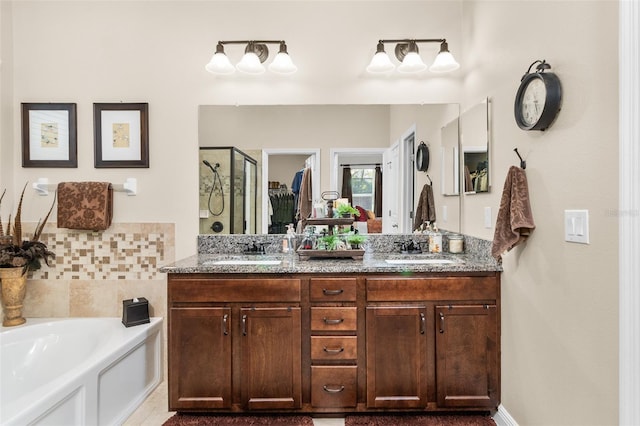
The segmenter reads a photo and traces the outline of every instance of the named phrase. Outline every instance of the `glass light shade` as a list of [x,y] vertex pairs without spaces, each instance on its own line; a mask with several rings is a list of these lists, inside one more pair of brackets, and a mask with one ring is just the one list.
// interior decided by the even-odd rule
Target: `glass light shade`
[[276,73],[286,75],[295,73],[297,71],[297,67],[293,63],[288,53],[284,52],[279,52],[269,66],[269,70]]
[[248,52],[244,54],[241,60],[236,66],[239,71],[250,74],[260,74],[265,72],[265,68],[260,61],[258,55],[252,52]]
[[456,61],[451,53],[447,51],[441,51],[436,57],[433,64],[429,68],[430,72],[440,73],[453,71],[459,68],[461,66]]
[[235,69],[229,60],[227,56],[223,53],[217,52],[213,56],[209,63],[204,68],[209,72],[215,74],[231,74],[235,72]]
[[426,66],[417,52],[410,51],[406,53],[401,65],[397,68],[399,72],[408,73],[415,73],[423,71],[428,67]]
[[388,55],[383,51],[378,51],[373,57],[370,63],[367,67],[366,70],[371,73],[383,73],[391,71],[395,68]]

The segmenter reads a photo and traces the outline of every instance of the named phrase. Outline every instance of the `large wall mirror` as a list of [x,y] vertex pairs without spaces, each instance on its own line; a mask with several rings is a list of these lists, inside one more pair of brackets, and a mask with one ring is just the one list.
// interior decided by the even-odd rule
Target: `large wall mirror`
[[[412,214],[423,186],[430,183],[435,188],[441,185],[442,165],[436,159],[442,145],[441,129],[448,122],[459,119],[460,109],[458,104],[427,104],[423,105],[293,105],[235,106],[203,105],[199,107],[199,145],[201,149],[217,147],[233,147],[257,162],[255,170],[251,169],[250,175],[256,177],[255,200],[257,222],[255,227],[235,226],[234,233],[278,233],[283,231],[275,225],[292,219],[286,203],[295,202],[296,177],[305,169],[310,170],[313,203],[321,202],[321,194],[326,191],[342,192],[343,167],[350,167],[358,179],[370,179],[378,165],[383,169],[382,180],[391,178],[390,174],[384,172],[384,154],[396,145],[401,166],[396,194],[402,207],[399,212],[380,211],[378,220],[385,221],[392,213],[400,216],[399,226],[393,227],[391,232],[411,232]],[[443,197],[439,190],[434,192],[438,223],[441,228],[456,231],[460,231],[460,197]],[[416,171],[413,161],[415,150],[421,142],[425,142],[433,155],[427,172]],[[200,182],[211,180],[212,171],[200,160]],[[217,232],[204,224],[205,219],[200,217],[200,233],[230,233],[225,230]],[[208,209],[206,197],[201,197],[200,216],[205,216]],[[219,168],[223,183],[231,181],[224,177],[225,170]],[[367,194],[359,194],[354,198],[362,200],[367,198]],[[238,206],[234,211],[247,211],[247,207]],[[207,188],[201,185],[201,194],[207,194]],[[230,193],[231,188],[225,187],[226,193]],[[363,188],[376,187],[363,184]],[[287,217],[283,217],[282,205]],[[251,193],[246,187],[244,193]]]

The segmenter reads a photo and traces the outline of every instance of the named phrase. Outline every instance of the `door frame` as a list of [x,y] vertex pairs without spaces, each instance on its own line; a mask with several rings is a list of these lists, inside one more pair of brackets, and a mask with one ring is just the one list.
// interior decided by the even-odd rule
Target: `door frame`
[[269,156],[274,155],[308,155],[311,157],[312,181],[312,195],[315,198],[320,196],[320,148],[310,149],[262,149],[262,175],[261,190],[262,196],[261,207],[262,227],[261,232],[268,235],[269,225],[269,213],[268,204],[269,202],[268,181],[269,171],[268,173]]

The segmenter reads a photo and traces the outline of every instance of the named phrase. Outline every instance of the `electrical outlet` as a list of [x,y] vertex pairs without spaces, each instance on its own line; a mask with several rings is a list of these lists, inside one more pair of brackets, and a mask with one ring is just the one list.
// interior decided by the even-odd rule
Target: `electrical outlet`
[[488,229],[492,228],[492,212],[491,207],[485,207],[484,210],[484,227]]

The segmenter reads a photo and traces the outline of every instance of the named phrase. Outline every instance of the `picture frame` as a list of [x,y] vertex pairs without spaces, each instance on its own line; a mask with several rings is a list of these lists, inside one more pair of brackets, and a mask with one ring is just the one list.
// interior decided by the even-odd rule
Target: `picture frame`
[[149,168],[149,163],[148,112],[148,103],[94,103],[94,168]]
[[77,105],[73,103],[22,103],[22,167],[77,168]]

